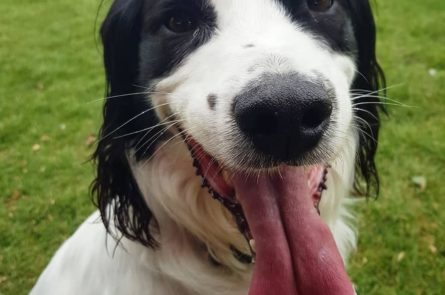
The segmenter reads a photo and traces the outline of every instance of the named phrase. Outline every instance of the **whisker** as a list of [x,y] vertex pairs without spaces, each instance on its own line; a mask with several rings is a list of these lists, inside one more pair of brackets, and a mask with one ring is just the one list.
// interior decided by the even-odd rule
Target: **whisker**
[[359,75],[366,81],[369,83],[368,79],[367,78],[364,74],[357,70],[354,71]]
[[169,105],[169,103],[164,103],[148,109],[140,113],[127,121],[112,131],[100,138],[98,141],[99,142],[107,138],[125,126],[129,123],[133,121],[142,116],[148,112],[149,112],[163,106]]
[[158,94],[165,95],[172,94],[168,92],[152,91],[145,91],[143,92],[138,92],[123,94],[105,97],[103,98],[97,99],[87,102],[87,104],[90,104],[104,101],[113,99],[126,97],[136,95],[143,95]]
[[355,106],[364,105],[373,105],[371,104],[378,105],[383,105],[394,106],[410,108],[418,108],[415,106],[413,106],[401,104],[396,103],[378,102],[361,102],[353,104],[354,108]]
[[364,112],[368,114],[376,120],[379,120],[379,118],[374,114],[367,110],[360,108],[353,108],[355,107],[351,108],[355,111],[362,112]]
[[371,94],[376,94],[380,92],[387,91],[387,90],[403,86],[404,83],[400,83],[398,84],[392,85],[390,86],[375,90],[371,91],[372,90],[358,89],[351,89],[350,92],[355,93],[353,92],[361,93],[366,94],[364,93]]
[[365,135],[375,143],[377,143],[377,140],[376,142],[375,137],[370,125],[365,121],[361,118],[357,117],[354,118],[362,121],[360,122],[366,123],[365,126],[370,130],[371,134],[367,132],[358,124],[352,124],[353,127],[357,129],[359,133],[363,133]]
[[[175,113],[168,116],[161,121],[156,125],[154,126],[155,128],[161,124],[164,126],[167,124],[171,123],[169,119],[177,115],[179,113]],[[146,136],[149,135],[151,130],[148,130],[138,141],[135,145],[136,151],[138,151],[140,147],[144,145],[147,141],[145,141],[145,143],[140,146],[141,142],[143,142]],[[160,131],[161,133],[163,129],[154,134],[157,135]],[[174,119],[173,121],[175,121]]]
[[156,133],[147,140],[146,139],[145,143],[140,146],[136,151],[137,153],[145,144],[149,143],[149,144],[145,149],[143,153],[145,155],[148,151],[158,139],[162,137],[168,130],[176,125],[176,123],[173,123],[171,124],[162,130]]
[[353,101],[366,97],[378,98],[379,99],[383,100],[384,103],[386,103],[386,101],[392,102],[400,106],[411,107],[417,107],[415,106],[407,105],[400,101],[386,97],[374,95],[362,95],[364,96],[360,96],[354,97],[352,99]]
[[[163,148],[172,141],[180,137],[184,134],[186,134],[187,130],[184,130],[179,132],[173,136],[168,140],[165,142],[158,148],[156,150],[147,160],[145,160],[143,165],[145,165],[149,163],[151,159],[153,159],[162,149]],[[179,142],[178,143],[185,141],[183,140]]]
[[132,86],[137,87],[139,88],[149,90],[147,91],[159,94],[172,94],[171,92],[167,92],[155,90],[153,92],[153,87],[149,87],[137,84],[133,84]]
[[119,136],[115,137],[112,138],[114,139],[119,139],[136,134],[141,133],[145,131],[150,131],[158,127],[164,126],[170,123],[179,123],[185,121],[183,120],[173,120],[175,121],[170,121],[162,123],[160,123],[154,126],[146,128],[136,131]]
[[373,94],[362,94],[360,95],[353,95],[352,98],[353,101],[364,98],[378,98],[383,100],[387,100],[388,99],[387,97]]
[[402,102],[394,99],[392,99],[386,96],[375,95],[371,94],[367,94],[357,95],[353,94],[352,99],[353,101],[356,100],[363,98],[369,98],[367,97],[376,98],[380,98],[378,99],[386,100],[398,103],[403,104]]
[[135,93],[130,93],[117,95],[105,97],[98,99],[93,100],[86,103],[89,104],[99,102],[100,102],[111,99],[118,98],[126,97],[136,95],[146,94],[148,92],[133,92]]
[[367,102],[365,101],[360,103],[367,104],[373,104],[371,103],[378,104],[393,105],[407,107],[416,107],[414,106],[408,105],[403,103],[403,102],[384,96],[378,95],[380,92],[385,91],[389,89],[401,86],[403,84],[396,84],[398,85],[393,85],[388,87],[373,91],[370,91],[362,89],[351,89],[350,92],[352,96],[352,101],[356,101],[363,98],[376,98],[381,100],[383,101],[377,102]]
[[355,119],[359,121],[370,130],[372,130],[372,128],[369,122],[368,122],[362,118],[357,116],[353,116],[354,118]]
[[211,157],[210,162],[206,170],[207,171],[203,171],[202,176],[207,179],[207,176],[206,176],[214,163],[218,163],[217,162],[213,157]]

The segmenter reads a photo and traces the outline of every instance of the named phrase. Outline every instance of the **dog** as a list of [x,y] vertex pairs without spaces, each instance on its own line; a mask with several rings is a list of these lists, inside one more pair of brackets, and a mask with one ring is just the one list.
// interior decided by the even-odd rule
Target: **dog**
[[32,289],[31,294],[173,294],[232,295],[354,294],[354,288],[345,270],[347,259],[356,246],[356,236],[349,204],[351,195],[378,193],[379,180],[374,159],[377,148],[381,108],[379,94],[385,77],[376,59],[376,29],[369,0],[114,0],[101,29],[107,82],[106,100],[103,111],[104,119],[94,157],[98,172],[91,188],[98,208],[60,248]]

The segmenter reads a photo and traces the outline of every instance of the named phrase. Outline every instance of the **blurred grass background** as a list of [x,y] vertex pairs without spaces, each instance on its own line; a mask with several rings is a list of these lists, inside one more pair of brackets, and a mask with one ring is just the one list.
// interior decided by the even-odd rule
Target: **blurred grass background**
[[[55,251],[93,209],[87,189],[93,177],[93,167],[87,160],[92,151],[101,116],[101,108],[104,85],[100,45],[95,41],[97,30],[95,23],[100,0],[38,0],[0,0],[0,295],[26,294]],[[445,171],[445,0],[406,1],[400,0],[386,1],[378,0],[375,6],[379,32],[379,58],[386,72],[389,86],[389,97],[412,107],[389,106],[390,117],[384,119],[378,160],[382,181],[382,190],[379,199],[360,202],[357,206],[360,237],[358,253],[351,259],[350,272],[361,294],[445,294],[445,218],[444,201],[445,187],[442,183]]]

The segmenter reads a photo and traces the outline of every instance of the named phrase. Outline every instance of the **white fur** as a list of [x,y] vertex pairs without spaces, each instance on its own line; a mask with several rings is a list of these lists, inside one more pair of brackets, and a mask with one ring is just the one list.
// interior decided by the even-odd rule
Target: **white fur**
[[[191,294],[206,295],[230,295],[247,294],[252,268],[236,260],[229,249],[230,244],[248,252],[246,243],[234,224],[232,216],[202,188],[192,166],[190,155],[184,143],[177,138],[162,145],[149,162],[136,162],[129,158],[134,175],[148,205],[155,216],[160,228],[157,238],[161,248],[154,250],[144,247],[123,237],[118,245],[113,237],[107,236],[96,211],[59,250],[38,281],[31,294],[140,294],[163,295]],[[353,183],[357,135],[351,124],[352,110],[349,92],[355,70],[354,63],[350,58],[331,52],[323,43],[294,24],[274,0],[211,0],[218,15],[218,31],[216,36],[189,56],[173,74],[157,83],[156,90],[164,94],[151,97],[155,104],[169,103],[170,108],[164,108],[157,113],[161,119],[172,113],[178,114],[188,132],[205,147],[208,152],[227,165],[236,166],[229,152],[235,148],[233,140],[227,136],[231,124],[230,109],[233,100],[240,90],[252,80],[266,72],[284,73],[294,71],[310,77],[320,73],[334,85],[337,100],[335,129],[330,131],[331,137],[322,139],[331,149],[332,158],[322,160],[332,162],[327,184],[328,188],[320,205],[321,215],[331,229],[342,257],[346,260],[356,243],[356,234],[348,224],[351,220],[346,201]],[[215,94],[220,98],[214,113],[209,109],[206,100],[209,93]],[[208,254],[224,266],[217,269],[209,263]],[[242,46],[252,43],[256,46],[248,50]],[[117,230],[114,237],[121,238]],[[215,69],[214,64],[223,65]]]

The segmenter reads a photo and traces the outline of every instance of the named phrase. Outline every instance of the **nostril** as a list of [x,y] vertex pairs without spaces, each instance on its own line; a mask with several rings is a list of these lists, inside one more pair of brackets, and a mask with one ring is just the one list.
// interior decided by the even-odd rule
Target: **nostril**
[[332,109],[333,109],[331,101],[320,101],[310,105],[304,112],[302,117],[301,126],[303,129],[310,130],[316,129],[325,123],[330,117],[332,113]]
[[278,125],[278,112],[271,112],[267,110],[257,110],[255,111],[250,111],[245,113],[241,120],[241,127],[243,131],[247,133],[255,136],[268,135],[272,134],[277,131]]

